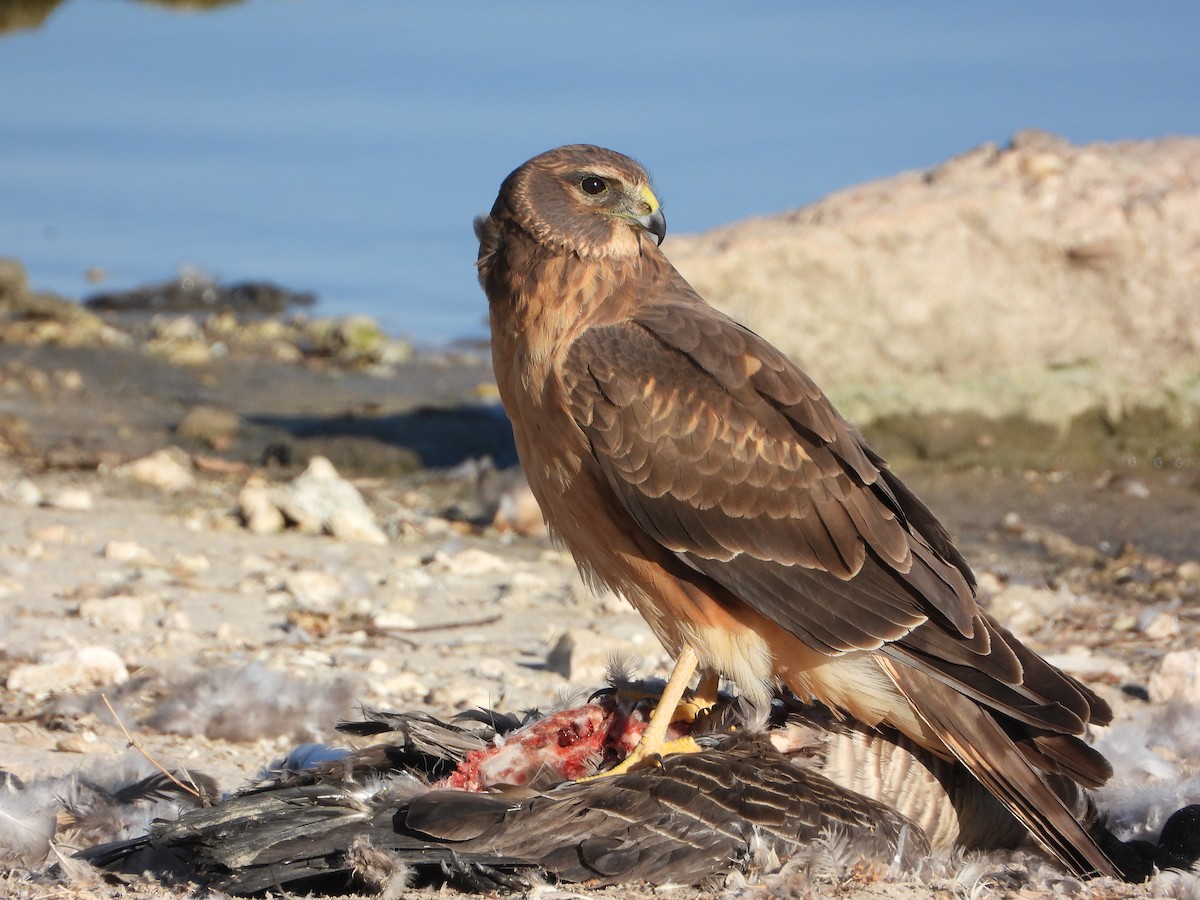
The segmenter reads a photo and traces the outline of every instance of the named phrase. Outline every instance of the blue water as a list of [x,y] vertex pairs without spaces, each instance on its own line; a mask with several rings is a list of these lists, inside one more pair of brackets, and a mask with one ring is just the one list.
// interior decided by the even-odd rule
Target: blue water
[[1004,142],[1017,128],[1039,127],[1081,142],[1200,132],[1200,3],[1063,2],[771,4],[741,7],[703,3],[404,4],[395,0],[253,0],[206,13],[178,13],[126,0],[67,0],[40,29],[0,35],[0,254],[22,259],[35,286],[77,297],[90,292],[84,272],[98,266],[110,290],[170,277],[187,265],[226,279],[263,278],[320,295],[319,311],[374,313],[391,330],[432,342],[483,334],[485,306],[474,279],[471,218],[489,207],[501,178],[526,157],[560,143],[589,140],[633,154],[651,168],[673,232],[694,231],[803,204],[849,184],[935,163],[985,141]]

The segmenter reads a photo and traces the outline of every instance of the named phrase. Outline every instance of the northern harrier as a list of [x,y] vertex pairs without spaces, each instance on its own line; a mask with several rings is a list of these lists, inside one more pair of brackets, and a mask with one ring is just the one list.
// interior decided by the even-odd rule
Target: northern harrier
[[659,250],[666,221],[643,168],[625,155],[589,145],[570,145],[537,156],[507,176],[489,216],[477,220],[479,278],[489,300],[494,370],[526,476],[551,528],[590,579],[627,597],[677,659],[674,674],[634,760],[659,751],[666,723],[697,667],[703,675],[697,693],[711,700],[718,674],[732,678],[750,696],[763,696],[775,682],[871,725],[890,725],[944,758],[956,758],[1021,821],[1045,848],[1076,873],[1118,874],[1114,865],[1072,814],[1063,797],[1103,783],[1112,772],[1106,760],[1080,739],[1088,723],[1108,723],[1111,710],[1091,690],[1044,661],[977,606],[973,574],[941,524],[837,412],[816,385],[774,346],[707,305]]

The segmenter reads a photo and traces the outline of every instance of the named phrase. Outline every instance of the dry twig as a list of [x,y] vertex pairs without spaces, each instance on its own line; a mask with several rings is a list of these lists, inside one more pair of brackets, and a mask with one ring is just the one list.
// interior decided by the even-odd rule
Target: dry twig
[[185,784],[158,762],[127,729],[105,694],[101,693],[101,699],[128,741],[129,746],[136,750],[173,783],[182,790],[196,797],[201,803],[205,803],[206,799],[193,781],[191,785]]

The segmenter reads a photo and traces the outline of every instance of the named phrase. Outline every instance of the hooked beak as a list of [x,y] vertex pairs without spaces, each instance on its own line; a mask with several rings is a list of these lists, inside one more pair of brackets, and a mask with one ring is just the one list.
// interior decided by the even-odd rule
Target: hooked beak
[[640,189],[640,199],[647,213],[632,218],[634,221],[644,229],[656,236],[657,244],[661,244],[666,235],[666,222],[659,202],[657,198],[648,186],[643,185]]
[[634,220],[643,228],[648,231],[656,237],[656,243],[660,246],[666,235],[666,222],[661,207],[655,209],[649,214],[638,217]]

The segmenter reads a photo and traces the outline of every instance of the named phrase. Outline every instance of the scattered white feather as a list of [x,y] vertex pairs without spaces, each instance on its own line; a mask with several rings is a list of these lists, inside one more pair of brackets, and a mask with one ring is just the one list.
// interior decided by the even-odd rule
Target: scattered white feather
[[0,791],[0,862],[27,867],[32,867],[44,861],[50,850],[50,843],[55,831],[58,806],[53,788],[44,782],[19,788],[8,782]]
[[1105,730],[1094,744],[1113,764],[1114,777],[1094,794],[1094,799],[1116,834],[1123,839],[1156,838],[1166,819],[1177,810],[1190,804],[1200,803],[1200,708],[1183,702],[1174,702],[1145,708]]
[[250,741],[271,737],[286,736],[298,741],[314,741],[331,732],[336,722],[350,714],[354,706],[355,685],[352,679],[341,677],[324,682],[310,682],[252,663],[238,667],[217,668],[193,676],[171,690],[144,724],[162,732],[236,741]]
[[1195,871],[1189,872],[1168,871],[1159,874],[1152,879],[1150,883],[1151,897],[1173,900],[1200,900],[1200,874]]
[[192,804],[179,795],[161,796],[143,793],[126,797],[123,790],[158,771],[137,752],[131,751],[116,761],[101,761],[66,776],[41,779],[19,786],[10,782],[0,788],[0,862],[30,868],[39,867],[47,862],[53,846],[64,844],[73,849],[143,835],[155,819],[173,819]]

